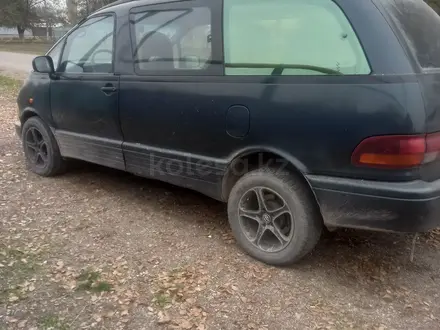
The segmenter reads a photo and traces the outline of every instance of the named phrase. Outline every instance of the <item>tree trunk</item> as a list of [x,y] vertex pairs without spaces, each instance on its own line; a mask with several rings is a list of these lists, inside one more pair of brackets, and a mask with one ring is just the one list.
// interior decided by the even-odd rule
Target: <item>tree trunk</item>
[[22,27],[18,25],[17,28],[18,34],[20,39],[23,40],[24,38],[24,36],[25,28]]

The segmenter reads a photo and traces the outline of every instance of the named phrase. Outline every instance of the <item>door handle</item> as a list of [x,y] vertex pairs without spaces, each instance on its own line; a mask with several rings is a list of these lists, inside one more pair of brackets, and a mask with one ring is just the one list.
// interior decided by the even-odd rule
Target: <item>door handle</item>
[[113,86],[105,86],[101,88],[101,90],[104,94],[109,95],[117,91],[117,88]]

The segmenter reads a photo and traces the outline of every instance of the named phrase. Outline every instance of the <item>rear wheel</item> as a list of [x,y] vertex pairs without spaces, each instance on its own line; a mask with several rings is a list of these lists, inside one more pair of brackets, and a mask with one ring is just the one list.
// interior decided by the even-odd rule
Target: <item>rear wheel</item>
[[45,123],[39,117],[31,117],[24,123],[22,131],[22,140],[24,152],[29,169],[33,172],[42,176],[52,176],[62,173],[65,167],[65,162],[61,156],[58,145],[52,133]]
[[233,232],[240,246],[249,254],[259,260],[272,265],[287,265],[297,262],[314,248],[318,241],[323,227],[321,216],[318,210],[312,194],[306,185],[292,174],[288,172],[270,168],[262,168],[251,172],[241,177],[231,191],[228,202],[228,217]]

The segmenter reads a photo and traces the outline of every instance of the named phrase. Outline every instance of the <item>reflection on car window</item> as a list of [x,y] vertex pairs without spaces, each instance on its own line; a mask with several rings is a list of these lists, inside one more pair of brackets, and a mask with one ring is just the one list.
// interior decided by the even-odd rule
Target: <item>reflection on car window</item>
[[370,70],[367,60],[357,37],[349,22],[339,7],[332,0],[299,0],[295,1],[287,0],[224,0],[224,41],[226,74],[233,75],[288,75],[369,74]]
[[134,45],[134,58],[136,69],[140,71],[159,71],[182,70],[202,70],[207,68],[210,64],[212,55],[211,40],[211,16],[209,8],[201,7],[188,9],[160,11],[150,11],[133,14],[131,20]]
[[60,68],[61,71],[75,73],[81,73],[85,72],[92,73],[110,73],[113,69],[113,46],[114,20],[113,16],[91,18],[87,21],[68,36],[62,58],[62,62]]

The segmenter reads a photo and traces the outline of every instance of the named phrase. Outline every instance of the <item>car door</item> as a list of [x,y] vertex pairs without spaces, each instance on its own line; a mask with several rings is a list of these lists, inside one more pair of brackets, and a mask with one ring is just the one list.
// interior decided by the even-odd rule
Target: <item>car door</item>
[[61,154],[65,157],[75,158],[119,169],[125,169],[122,151],[122,137],[118,115],[118,101],[119,77],[114,74],[115,18],[114,14],[107,14],[92,17],[81,24],[66,37],[56,74],[51,84],[51,106],[54,126],[54,133],[60,147]]
[[228,107],[218,103],[222,89],[218,79],[223,75],[221,31],[221,1],[200,1],[196,0],[144,6],[135,8],[130,11],[130,31],[132,44],[128,43],[134,54],[134,65],[121,76],[120,97],[121,125],[124,136],[123,150],[128,171],[144,176],[152,177],[197,190],[201,190],[210,195],[218,188],[221,178],[222,162],[218,160],[218,154],[226,141],[233,140],[225,133],[225,114]]

